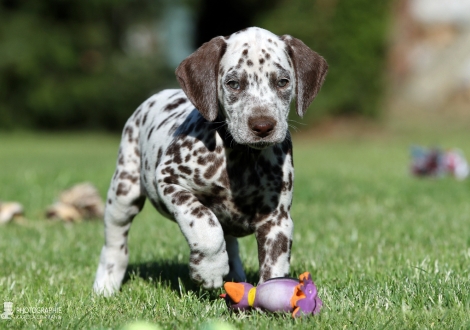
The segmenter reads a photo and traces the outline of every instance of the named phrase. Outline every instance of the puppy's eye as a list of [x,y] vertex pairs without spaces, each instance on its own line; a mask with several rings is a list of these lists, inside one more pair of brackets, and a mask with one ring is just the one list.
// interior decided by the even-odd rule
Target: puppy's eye
[[240,85],[239,82],[232,80],[228,82],[227,81],[227,85],[231,88],[235,90],[236,90],[240,89]]
[[285,79],[280,79],[277,84],[278,87],[285,87],[289,82],[289,80]]

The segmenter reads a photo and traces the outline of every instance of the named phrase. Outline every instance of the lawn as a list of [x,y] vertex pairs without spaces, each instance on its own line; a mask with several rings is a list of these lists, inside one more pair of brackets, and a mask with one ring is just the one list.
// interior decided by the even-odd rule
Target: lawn
[[[44,216],[45,207],[52,203],[60,191],[78,182],[89,181],[95,184],[104,197],[113,172],[119,140],[117,136],[90,133],[56,134],[0,133],[0,200],[16,200],[25,204],[27,221],[0,226],[0,313],[4,302],[13,302],[13,320],[0,320],[0,328],[117,328],[134,320],[145,320],[159,325],[164,329],[198,329],[209,320],[220,320],[240,329],[301,329],[314,328],[339,329],[418,328],[470,328],[470,180],[459,182],[451,178],[435,179],[415,179],[408,174],[408,148],[412,143],[437,144],[446,147],[458,146],[470,157],[470,134],[463,129],[413,131],[395,126],[363,131],[359,129],[341,134],[301,134],[294,137],[295,189],[292,211],[295,227],[290,275],[296,276],[307,270],[311,272],[324,304],[319,316],[294,321],[289,315],[266,314],[255,312],[248,314],[231,314],[217,297],[221,291],[210,292],[200,289],[189,280],[187,263],[189,250],[177,226],[159,215],[148,204],[134,222],[129,238],[130,250],[130,268],[121,292],[110,298],[95,297],[91,290],[103,238],[103,224],[98,221],[69,224],[47,221]],[[255,238],[249,237],[241,239],[241,252],[249,280],[255,283],[258,269]],[[46,308],[53,311],[36,314],[21,314],[29,308]]]

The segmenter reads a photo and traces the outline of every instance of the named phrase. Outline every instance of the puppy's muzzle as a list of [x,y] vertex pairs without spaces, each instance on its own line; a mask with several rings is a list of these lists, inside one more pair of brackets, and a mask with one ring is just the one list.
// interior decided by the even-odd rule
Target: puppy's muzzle
[[277,123],[274,119],[267,117],[253,117],[248,120],[248,125],[253,134],[261,138],[265,138],[272,134]]

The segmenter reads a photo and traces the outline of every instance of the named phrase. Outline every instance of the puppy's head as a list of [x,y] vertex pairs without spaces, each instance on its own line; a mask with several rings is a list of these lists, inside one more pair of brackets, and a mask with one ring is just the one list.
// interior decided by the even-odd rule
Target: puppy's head
[[299,116],[303,116],[306,110],[319,91],[325,78],[328,66],[324,59],[305,45],[302,41],[287,35],[279,37],[266,30],[253,27],[235,33],[227,37],[217,37],[204,44],[200,48],[181,63],[176,72],[179,83],[190,100],[208,121],[214,121],[220,113],[225,119],[228,130],[237,143],[259,149],[284,141],[288,128],[287,119],[290,103],[296,97],[296,110]]

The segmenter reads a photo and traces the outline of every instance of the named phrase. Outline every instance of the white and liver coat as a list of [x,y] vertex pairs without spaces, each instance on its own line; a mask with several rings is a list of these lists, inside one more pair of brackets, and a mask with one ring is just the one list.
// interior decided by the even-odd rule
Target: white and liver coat
[[190,247],[190,277],[207,289],[221,287],[224,279],[243,281],[245,276],[238,252],[237,238],[254,233],[257,240],[261,282],[274,277],[287,276],[289,269],[293,224],[290,215],[294,174],[292,156],[292,148],[287,119],[291,101],[296,98],[296,112],[302,116],[319,91],[327,71],[326,61],[299,40],[289,36],[278,36],[259,28],[249,28],[225,37],[217,37],[206,43],[181,63],[176,72],[182,90],[165,90],[149,98],[138,108],[125,125],[120,146],[116,170],[109,189],[105,214],[105,244],[102,251],[94,285],[95,292],[110,295],[119,289],[128,263],[127,237],[132,220],[141,210],[146,199],[162,214],[178,224]]

